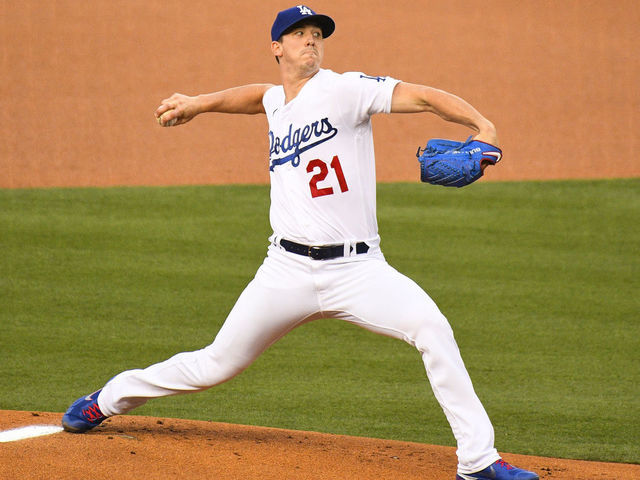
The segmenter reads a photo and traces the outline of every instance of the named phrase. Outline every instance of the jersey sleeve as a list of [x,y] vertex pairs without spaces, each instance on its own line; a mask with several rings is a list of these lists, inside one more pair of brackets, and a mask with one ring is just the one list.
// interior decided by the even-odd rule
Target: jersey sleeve
[[367,120],[371,116],[378,113],[390,113],[394,88],[400,81],[388,76],[373,76],[367,75],[361,72],[348,72],[344,74],[345,84],[345,104],[349,105],[350,113],[356,117],[353,119],[359,123]]

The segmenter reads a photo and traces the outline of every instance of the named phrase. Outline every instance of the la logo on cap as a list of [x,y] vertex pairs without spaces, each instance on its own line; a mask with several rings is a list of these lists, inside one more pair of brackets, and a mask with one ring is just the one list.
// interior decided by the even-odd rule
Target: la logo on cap
[[299,10],[301,15],[313,15],[314,13],[311,9],[303,5],[298,5],[297,7]]

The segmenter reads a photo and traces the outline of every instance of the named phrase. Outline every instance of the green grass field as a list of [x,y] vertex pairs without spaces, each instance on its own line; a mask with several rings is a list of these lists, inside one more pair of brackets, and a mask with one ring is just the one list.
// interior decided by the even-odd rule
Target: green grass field
[[[378,210],[383,250],[390,263],[423,286],[450,320],[475,386],[496,427],[496,445],[500,451],[559,457],[640,463],[640,299],[638,293],[640,229],[640,179],[600,181],[481,183],[459,190],[416,184],[379,184]],[[269,234],[267,186],[211,186],[205,187],[0,190],[0,409],[63,411],[74,398],[91,391],[122,370],[147,366],[176,353],[209,345],[237,297],[263,259]],[[300,327],[271,348],[244,373],[226,384],[200,394],[156,400],[137,410],[137,414],[210,420],[453,445],[453,437],[429,387],[418,354],[410,346],[332,319]]]

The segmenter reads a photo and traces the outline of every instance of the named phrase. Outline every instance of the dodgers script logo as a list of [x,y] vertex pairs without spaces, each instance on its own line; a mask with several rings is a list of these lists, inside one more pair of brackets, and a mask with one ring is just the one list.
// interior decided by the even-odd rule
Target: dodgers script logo
[[282,138],[275,136],[273,132],[269,130],[270,152],[270,158],[271,160],[270,171],[273,171],[276,166],[291,162],[292,166],[297,167],[300,163],[300,155],[304,152],[313,148],[333,138],[338,133],[338,129],[331,124],[328,118],[324,118],[294,130],[293,125],[289,125],[287,133]]

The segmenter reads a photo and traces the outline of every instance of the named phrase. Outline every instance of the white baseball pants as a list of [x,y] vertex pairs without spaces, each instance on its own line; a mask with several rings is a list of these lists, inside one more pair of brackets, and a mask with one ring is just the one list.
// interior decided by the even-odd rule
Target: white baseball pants
[[271,245],[266,259],[239,298],[211,345],[197,351],[180,353],[167,360],[144,369],[130,370],[117,375],[106,384],[98,399],[100,409],[107,416],[126,413],[153,398],[202,391],[231,379],[245,369],[267,348],[295,327],[313,320],[326,317],[342,319],[376,333],[400,339],[414,346],[421,354],[432,389],[448,420],[458,444],[459,473],[471,473],[484,468],[500,458],[494,447],[493,427],[474,389],[461,357],[450,326],[433,301],[417,284],[391,267],[376,245],[368,253],[332,260],[315,260],[283,251],[279,246]]

